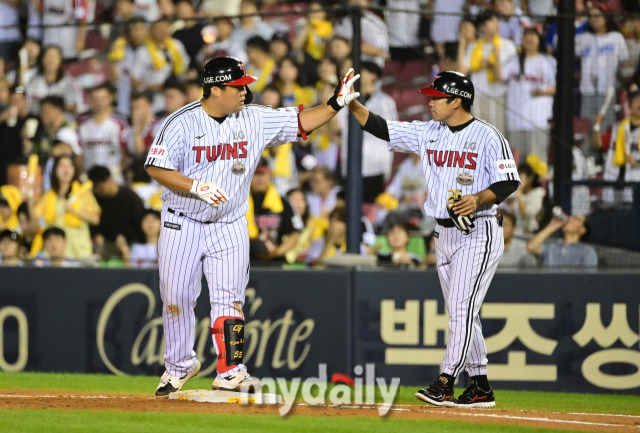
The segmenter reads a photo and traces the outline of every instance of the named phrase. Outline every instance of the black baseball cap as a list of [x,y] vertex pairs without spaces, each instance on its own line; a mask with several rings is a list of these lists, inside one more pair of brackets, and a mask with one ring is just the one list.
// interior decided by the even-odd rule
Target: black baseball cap
[[18,233],[12,230],[6,229],[0,232],[0,241],[5,240],[3,239],[8,238],[13,241],[17,242],[19,241],[19,237]]
[[208,61],[203,68],[203,85],[216,85],[243,86],[253,83],[257,78],[246,74],[246,70],[244,65],[239,59],[228,56],[214,58]]

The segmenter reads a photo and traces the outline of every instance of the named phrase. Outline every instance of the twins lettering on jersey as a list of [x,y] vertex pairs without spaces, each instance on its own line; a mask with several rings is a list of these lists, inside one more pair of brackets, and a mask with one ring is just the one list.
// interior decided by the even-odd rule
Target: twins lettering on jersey
[[247,151],[246,147],[248,143],[246,140],[241,142],[235,142],[232,144],[221,143],[216,146],[195,146],[191,148],[196,154],[196,163],[199,163],[203,161],[203,155],[205,155],[207,161],[211,162],[218,159],[223,160],[228,160],[241,158],[243,159],[247,157]]
[[427,161],[428,165],[434,165],[440,167],[457,167],[475,170],[477,165],[477,160],[478,154],[470,152],[450,151],[435,150],[429,149],[427,151]]

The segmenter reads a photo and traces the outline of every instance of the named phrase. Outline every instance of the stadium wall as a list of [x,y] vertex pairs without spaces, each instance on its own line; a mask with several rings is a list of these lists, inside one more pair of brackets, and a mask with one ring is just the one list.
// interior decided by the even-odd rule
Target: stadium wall
[[[245,360],[256,377],[318,377],[320,364],[325,364],[329,379],[336,372],[356,377],[357,367],[374,363],[376,377],[400,377],[403,385],[425,385],[438,373],[446,342],[447,318],[436,271],[334,270],[312,271],[253,270],[246,298]],[[640,393],[640,293],[637,272],[559,272],[497,273],[482,308],[481,317],[488,350],[490,379],[497,389],[543,390],[548,391]],[[162,323],[157,270],[22,268],[1,268],[0,273],[0,370],[160,375],[164,369]],[[196,311],[197,327],[195,350],[203,366],[202,375],[214,375],[215,353],[211,343],[208,294],[205,281]]]

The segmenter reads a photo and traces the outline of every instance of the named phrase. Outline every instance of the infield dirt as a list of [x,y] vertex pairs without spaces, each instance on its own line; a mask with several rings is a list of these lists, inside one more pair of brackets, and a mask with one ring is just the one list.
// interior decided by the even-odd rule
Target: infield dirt
[[[160,399],[150,396],[137,395],[95,394],[73,392],[15,389],[0,389],[0,409],[104,410],[134,412],[160,412],[205,413],[258,415],[278,415],[279,405],[260,406],[254,405],[199,403],[187,401]],[[495,409],[479,409],[437,408],[424,405],[401,405],[393,406],[386,418],[439,420],[520,426],[590,432],[638,432],[640,427],[640,416],[601,414],[580,414],[552,412],[500,410],[499,406]],[[355,407],[311,406],[295,405],[288,416],[300,415],[326,417],[378,417],[377,406]]]

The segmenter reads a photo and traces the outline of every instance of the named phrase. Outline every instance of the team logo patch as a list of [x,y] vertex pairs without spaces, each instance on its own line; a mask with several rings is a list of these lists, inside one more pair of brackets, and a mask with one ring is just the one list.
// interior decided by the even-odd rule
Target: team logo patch
[[467,172],[462,172],[458,174],[456,178],[456,182],[461,185],[466,186],[472,185],[474,182],[474,178],[472,174]]
[[231,169],[231,172],[235,175],[241,175],[245,173],[246,169],[244,163],[243,163],[239,161],[235,161]]
[[435,238],[439,238],[439,232],[435,231],[434,232],[434,236]]
[[169,229],[176,230],[181,230],[181,225],[179,224],[168,222],[164,222],[164,227]]
[[514,160],[500,160],[496,161],[496,166],[498,170],[498,172],[502,174],[511,173],[517,173],[517,166]]

